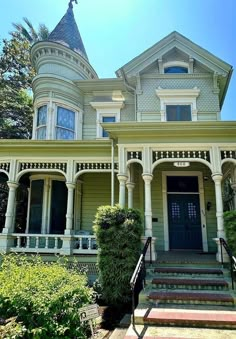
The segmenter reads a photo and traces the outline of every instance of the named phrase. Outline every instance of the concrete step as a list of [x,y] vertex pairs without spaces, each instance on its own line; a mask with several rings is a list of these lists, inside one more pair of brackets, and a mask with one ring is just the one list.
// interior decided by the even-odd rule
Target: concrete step
[[147,297],[149,301],[155,304],[169,303],[174,304],[172,303],[183,304],[204,304],[219,305],[234,306],[234,298],[230,294],[226,293],[201,292],[181,291],[176,292],[170,291],[150,291]]
[[177,276],[181,275],[198,276],[223,276],[223,272],[221,269],[217,268],[199,268],[181,267],[157,267],[152,271],[156,274],[165,275]]
[[194,327],[211,328],[215,328],[236,329],[236,312],[232,311],[199,310],[179,309],[153,308],[144,309],[135,309],[135,323],[138,324],[166,326],[175,326]]
[[228,282],[222,279],[198,279],[194,278],[190,279],[184,278],[169,278],[157,277],[159,278],[154,278],[151,283],[157,287],[155,288],[166,289],[177,289],[206,290],[228,290]]
[[114,336],[114,339],[141,339],[139,338],[148,339],[227,339],[235,339],[235,331],[227,329],[205,328],[188,327],[168,326],[158,326],[156,323],[154,326],[142,325],[136,325],[134,329],[131,324],[124,337]]

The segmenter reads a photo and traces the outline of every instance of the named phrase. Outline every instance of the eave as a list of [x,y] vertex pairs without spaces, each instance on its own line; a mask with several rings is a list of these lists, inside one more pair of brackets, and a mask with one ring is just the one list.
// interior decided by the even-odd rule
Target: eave
[[181,138],[189,138],[190,142],[194,138],[199,138],[200,141],[202,137],[203,138],[214,139],[214,143],[218,137],[220,141],[225,138],[228,139],[230,138],[236,144],[236,121],[206,121],[198,121],[194,122],[139,122],[103,123],[102,126],[108,132],[110,137],[115,139],[124,138],[129,138],[134,140],[146,138],[150,139],[151,138],[177,138],[181,142]]
[[79,89],[84,92],[97,91],[108,91],[119,90],[126,91],[126,87],[123,79],[111,78],[106,78],[108,79],[104,79],[84,80],[75,80],[74,82]]

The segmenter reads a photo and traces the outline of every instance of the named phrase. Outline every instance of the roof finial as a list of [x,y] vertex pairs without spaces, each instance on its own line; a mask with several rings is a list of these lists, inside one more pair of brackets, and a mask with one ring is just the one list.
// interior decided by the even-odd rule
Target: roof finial
[[73,4],[71,3],[76,2],[74,3],[78,4],[77,0],[70,0],[69,4],[67,5],[71,8],[73,8]]

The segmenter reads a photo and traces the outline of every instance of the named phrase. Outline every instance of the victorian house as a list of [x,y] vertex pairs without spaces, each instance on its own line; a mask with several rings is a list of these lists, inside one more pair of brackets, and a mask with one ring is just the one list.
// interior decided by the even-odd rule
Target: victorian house
[[232,71],[231,66],[177,32],[173,32],[116,71],[116,77],[111,79],[100,79],[90,63],[73,14],[72,2],[70,2],[67,12],[50,35],[48,40],[36,43],[31,50],[32,62],[38,73],[33,81],[34,105],[33,140],[0,140],[0,173],[1,197],[6,203],[5,216],[1,218],[0,249],[9,252],[76,255],[79,261],[96,262],[97,248],[92,226],[97,206],[118,203],[122,206],[137,208],[143,213],[144,237],[152,236],[154,256],[157,251],[189,250],[216,253],[218,258],[217,238],[224,236],[223,210],[236,208],[235,194],[236,188],[236,121],[221,121],[220,113],[229,84]]

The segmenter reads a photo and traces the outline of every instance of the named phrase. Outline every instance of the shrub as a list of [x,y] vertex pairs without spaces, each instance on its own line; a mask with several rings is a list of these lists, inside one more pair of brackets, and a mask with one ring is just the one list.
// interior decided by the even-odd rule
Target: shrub
[[87,338],[87,329],[86,325],[80,324],[78,312],[79,308],[89,303],[92,299],[92,290],[86,286],[87,282],[86,276],[78,272],[75,268],[67,269],[66,262],[44,263],[40,257],[36,256],[28,257],[24,255],[15,255],[4,255],[0,275],[0,317],[4,318],[16,317],[18,323],[22,324],[22,328],[27,330],[23,338]]
[[99,276],[99,281],[102,287],[102,295],[105,301],[110,305],[119,304],[124,304],[130,300],[130,287],[129,282],[140,255],[142,227],[140,212],[136,210],[130,209],[126,210],[117,205],[113,207],[109,206],[102,206],[98,208],[94,223],[94,228],[99,248],[98,260]]
[[232,251],[235,256],[236,254],[236,210],[232,211],[228,211],[224,213],[224,225],[226,233],[226,236],[228,244]]

